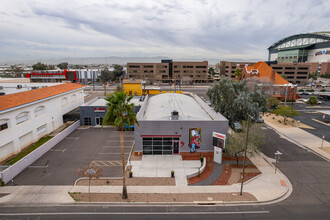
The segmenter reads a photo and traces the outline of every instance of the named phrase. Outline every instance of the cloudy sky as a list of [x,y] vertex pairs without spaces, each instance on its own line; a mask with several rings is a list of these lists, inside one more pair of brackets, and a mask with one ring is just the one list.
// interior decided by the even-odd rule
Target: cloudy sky
[[330,0],[324,0],[223,0],[89,0],[1,0],[0,11],[0,60],[9,59],[31,59],[122,56],[127,57],[166,56],[176,59],[182,58],[233,59],[267,59],[268,54],[267,49],[271,44],[284,37],[294,34],[321,31],[330,31]]

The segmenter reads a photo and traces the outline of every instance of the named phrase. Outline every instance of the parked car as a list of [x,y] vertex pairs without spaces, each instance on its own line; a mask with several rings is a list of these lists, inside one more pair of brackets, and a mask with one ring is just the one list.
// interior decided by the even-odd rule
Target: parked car
[[257,120],[257,123],[264,123],[264,118],[263,120],[262,116],[259,116]]
[[205,103],[210,106],[211,106],[211,102],[210,101],[206,101]]
[[237,132],[241,132],[242,131],[242,127],[240,123],[239,122],[235,122],[234,124],[233,122],[232,129]]

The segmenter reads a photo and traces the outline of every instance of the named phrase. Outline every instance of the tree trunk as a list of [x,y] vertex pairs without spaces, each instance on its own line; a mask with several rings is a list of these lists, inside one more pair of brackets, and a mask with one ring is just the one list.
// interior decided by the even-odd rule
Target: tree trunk
[[122,199],[126,199],[128,198],[127,191],[125,175],[126,174],[125,169],[125,165],[124,148],[123,132],[123,128],[121,125],[120,132],[120,136],[121,152],[122,165],[123,173],[123,186]]
[[237,154],[235,154],[236,159],[237,163],[237,167],[239,164],[239,158]]

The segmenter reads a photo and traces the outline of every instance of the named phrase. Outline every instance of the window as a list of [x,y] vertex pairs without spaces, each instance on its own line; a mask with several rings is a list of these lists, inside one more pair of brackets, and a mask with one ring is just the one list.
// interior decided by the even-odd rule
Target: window
[[91,122],[91,118],[89,117],[85,117],[84,120],[84,125],[92,125]]
[[8,123],[6,122],[0,122],[0,131],[7,129],[8,129]]
[[41,107],[37,107],[34,112],[35,113],[35,117],[37,117],[45,113],[45,107],[43,106],[39,106]]
[[66,98],[62,98],[61,103],[62,108],[63,107],[67,105],[68,103],[68,99]]
[[46,133],[47,129],[47,124],[45,124],[37,128],[37,136],[41,135],[45,133]]
[[140,66],[138,65],[129,65],[129,68],[140,68]]
[[22,112],[24,113],[20,113],[20,114],[16,116],[16,124],[20,124],[28,120],[29,120],[29,116],[28,112]]
[[76,95],[77,94],[73,94],[71,97],[71,102],[76,102],[76,98],[77,100]]

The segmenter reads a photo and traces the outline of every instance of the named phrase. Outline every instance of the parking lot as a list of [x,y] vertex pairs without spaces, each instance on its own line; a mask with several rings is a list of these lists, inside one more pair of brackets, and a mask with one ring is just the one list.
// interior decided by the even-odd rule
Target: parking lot
[[[88,128],[78,128],[29,167],[13,179],[16,185],[72,185],[81,176],[78,176],[78,170],[92,164],[102,167],[103,171],[103,177],[121,177],[122,175],[120,140],[120,132],[113,128],[101,128],[92,127]],[[127,161],[134,139],[134,133],[126,131],[124,132],[125,156]],[[9,183],[8,185],[13,185],[13,183]]]

